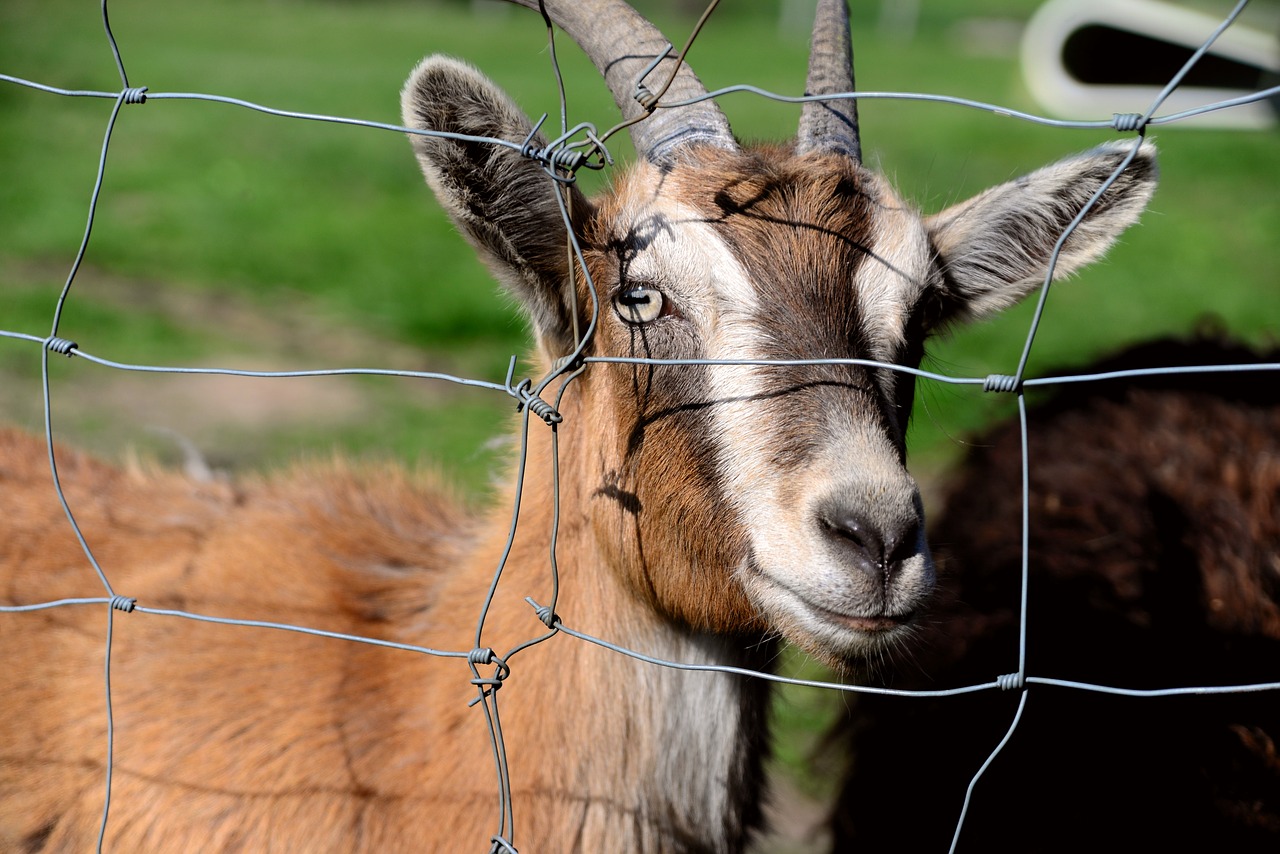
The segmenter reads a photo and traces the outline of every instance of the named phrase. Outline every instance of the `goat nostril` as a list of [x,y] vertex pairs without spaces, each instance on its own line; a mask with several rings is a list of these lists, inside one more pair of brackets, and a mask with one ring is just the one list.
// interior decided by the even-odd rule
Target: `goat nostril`
[[830,535],[848,542],[864,555],[874,566],[879,567],[883,565],[886,551],[884,542],[873,526],[852,514],[824,515],[821,520],[824,528]]
[[875,525],[856,514],[846,513],[825,513],[818,517],[825,533],[853,552],[865,564],[868,570],[883,573],[890,573],[895,566],[916,554],[920,529],[918,520],[909,520],[900,525],[891,525],[887,528]]
[[887,561],[891,564],[899,563],[917,554],[920,529],[919,521],[912,521],[892,539],[886,549]]

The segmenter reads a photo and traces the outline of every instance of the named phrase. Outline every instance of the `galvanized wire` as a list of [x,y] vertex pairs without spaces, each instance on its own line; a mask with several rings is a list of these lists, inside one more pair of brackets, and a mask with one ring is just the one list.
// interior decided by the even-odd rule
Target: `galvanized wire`
[[[1239,371],[1280,371],[1280,364],[1183,367],[1050,377],[1025,377],[1025,368],[1043,315],[1058,253],[1069,235],[1137,153],[1145,128],[1276,96],[1279,87],[1164,116],[1156,114],[1168,96],[1248,3],[1242,0],[1141,115],[1125,114],[1092,121],[1062,121],[963,98],[924,93],[854,92],[823,96],[786,96],[744,84],[722,88],[696,99],[662,104],[665,85],[654,97],[647,113],[741,92],[788,103],[841,99],[887,99],[952,104],[1058,128],[1104,129],[1137,134],[1132,151],[1059,237],[1016,370],[1010,375],[959,377],[865,359],[687,360],[584,356],[596,333],[601,300],[573,228],[563,185],[574,181],[576,169],[601,167],[613,162],[603,143],[631,122],[621,123],[600,135],[588,121],[571,125],[554,45],[554,30],[546,16],[551,63],[559,91],[559,136],[546,146],[534,149],[529,140],[508,140],[413,129],[382,122],[280,109],[215,94],[159,92],[131,85],[102,0],[102,23],[121,83],[120,91],[72,90],[0,73],[1,81],[60,96],[113,99],[104,135],[83,235],[54,309],[48,336],[0,329],[0,337],[40,345],[45,436],[53,489],[86,558],[107,595],[100,597],[69,598],[0,607],[0,612],[12,614],[83,605],[107,606],[104,682],[107,729],[105,797],[97,844],[100,851],[109,821],[114,747],[111,684],[112,641],[115,611],[223,624],[241,628],[285,631],[439,657],[467,660],[476,694],[471,703],[481,706],[487,722],[497,782],[497,831],[490,839],[491,851],[515,851],[515,816],[498,700],[502,683],[512,673],[510,662],[523,651],[560,633],[653,666],[696,672],[711,672],[833,691],[924,697],[944,697],[989,690],[1019,690],[1022,695],[1008,732],[970,781],[954,837],[959,840],[967,810],[980,776],[1018,727],[1031,685],[1047,685],[1137,697],[1279,690],[1280,682],[1227,686],[1195,686],[1140,690],[1044,678],[1026,674],[1029,466],[1024,392],[1027,387],[1175,373]],[[555,549],[560,523],[559,443],[560,405],[568,386],[596,363],[647,365],[672,368],[714,365],[781,367],[801,365],[854,365],[899,371],[932,381],[1015,393],[1020,407],[1023,465],[1022,571],[1018,671],[977,684],[940,690],[908,691],[865,685],[791,678],[737,667],[669,661],[575,630],[555,613],[560,589]],[[582,275],[591,299],[590,319],[571,352],[561,357],[546,376],[516,382],[514,356],[504,382],[465,378],[445,373],[364,368],[262,371],[129,364],[94,355],[59,335],[60,320],[91,238],[112,135],[123,107],[166,100],[193,100],[231,105],[279,117],[441,137],[504,147],[542,163],[566,227],[569,268]],[[278,379],[360,374],[443,381],[506,394],[522,409],[515,491],[508,536],[477,618],[471,650],[442,650],[289,624],[211,616],[187,611],[151,608],[116,593],[84,536],[62,488],[53,441],[49,360],[51,353],[81,359],[115,370],[148,373],[209,374]],[[527,600],[547,629],[499,655],[485,645],[485,624],[517,532],[533,415],[551,429],[553,510],[548,572],[550,599],[543,606],[531,595]],[[679,68],[716,2],[712,1],[673,67]],[[481,666],[494,668],[490,676],[481,672]]]

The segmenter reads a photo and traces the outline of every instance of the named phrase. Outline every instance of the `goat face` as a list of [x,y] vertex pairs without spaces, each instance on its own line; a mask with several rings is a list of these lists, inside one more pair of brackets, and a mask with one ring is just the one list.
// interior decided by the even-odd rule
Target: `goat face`
[[[922,537],[919,493],[904,467],[903,433],[911,383],[897,372],[850,365],[651,365],[611,364],[595,392],[612,410],[597,432],[618,437],[605,464],[596,521],[599,538],[618,545],[618,561],[643,589],[694,625],[758,627],[762,621],[815,650],[844,657],[909,620],[932,585],[933,569]],[[919,358],[910,345],[931,267],[927,235],[918,217],[908,216],[876,178],[841,156],[770,151],[731,154],[707,148],[668,168],[644,166],[634,171],[598,209],[587,233],[588,263],[605,305],[593,349],[600,355],[676,360],[880,359],[910,364]]]
[[[1104,146],[985,193],[925,220],[859,162],[855,116],[806,111],[795,145],[742,151],[705,102],[686,125],[651,128],[636,143],[643,157],[596,203],[551,182],[539,165],[509,149],[425,136],[413,140],[427,179],[459,225],[529,311],[547,360],[575,350],[577,329],[591,329],[586,356],[670,360],[868,360],[909,367],[919,365],[927,336],[952,318],[981,315],[1013,303],[1042,282],[1056,238],[1128,152],[1129,146]],[[905,468],[904,434],[914,385],[910,375],[884,367],[843,364],[749,365],[592,363],[567,391],[562,408],[589,526],[610,569],[660,614],[697,630],[744,634],[777,631],[830,663],[849,663],[898,641],[934,587],[918,489]],[[532,125],[508,98],[477,72],[451,59],[429,58],[404,89],[405,122],[411,127],[514,140],[526,138]],[[1154,152],[1146,145],[1064,246],[1056,268],[1061,275],[1098,256],[1143,209],[1154,187]],[[567,231],[556,193],[561,192],[590,277],[567,261]],[[823,3],[815,36],[816,58],[824,11],[848,34],[842,3]],[[592,59],[612,72],[625,44]],[[809,91],[820,91],[825,72],[811,68]],[[593,35],[569,31],[590,53]],[[832,92],[854,88],[837,74]]]

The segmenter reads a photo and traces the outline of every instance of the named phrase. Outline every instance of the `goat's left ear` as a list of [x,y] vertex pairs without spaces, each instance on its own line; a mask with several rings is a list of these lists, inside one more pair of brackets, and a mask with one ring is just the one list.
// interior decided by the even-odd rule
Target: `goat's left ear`
[[[414,134],[410,139],[425,176],[442,205],[504,286],[523,303],[541,341],[549,346],[551,356],[567,352],[573,347],[572,316],[576,301],[568,286],[567,231],[555,194],[562,191],[539,164],[510,147],[483,140],[495,139],[519,143],[532,134],[532,123],[508,95],[477,70],[459,60],[433,55],[422,62],[409,78],[401,95],[405,127],[457,134],[478,139],[463,139]],[[575,187],[569,186],[570,208],[578,221],[587,215],[589,203]],[[547,143],[536,133],[531,140],[539,148]]]
[[[1130,142],[1112,142],[994,188],[925,219],[943,271],[945,314],[950,317],[979,317],[1009,307],[1043,283],[1054,247],[1064,230],[1134,148]],[[1154,145],[1144,142],[1132,161],[1093,206],[1065,243],[1055,265],[1055,280],[1099,258],[1140,215],[1153,195],[1157,176]]]

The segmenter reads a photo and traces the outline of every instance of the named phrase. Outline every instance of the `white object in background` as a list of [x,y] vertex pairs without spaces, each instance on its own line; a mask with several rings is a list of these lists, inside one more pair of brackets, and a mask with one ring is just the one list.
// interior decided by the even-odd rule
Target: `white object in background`
[[[1155,0],[1050,0],[1034,13],[1023,34],[1022,63],[1027,86],[1043,107],[1058,117],[1083,120],[1105,118],[1114,113],[1144,113],[1167,82],[1106,82],[1142,77],[1144,51],[1181,51],[1189,58],[1221,23],[1221,18]],[[1156,115],[1174,113],[1250,94],[1277,82],[1263,83],[1265,74],[1280,75],[1280,42],[1274,35],[1236,24],[1221,33],[1204,59],[1224,60],[1234,65],[1234,70],[1257,69],[1257,81],[1253,88],[1238,88],[1240,84],[1192,78],[1196,85],[1181,85],[1163,104]],[[1200,115],[1189,120],[1197,125],[1230,128],[1262,128],[1276,125],[1277,113],[1274,104],[1263,101]],[[1091,36],[1124,48],[1108,56],[1080,56],[1078,41],[1069,58],[1067,49],[1072,40]]]

